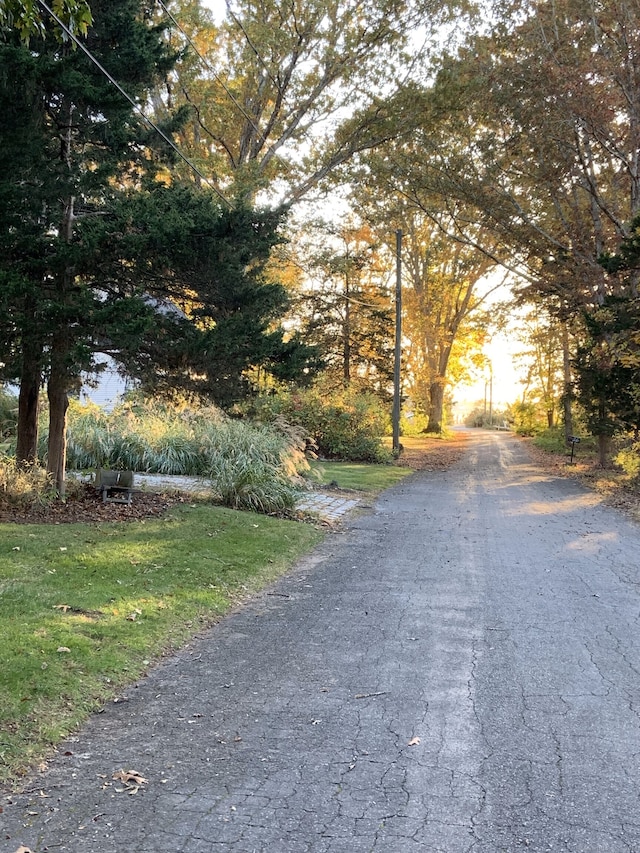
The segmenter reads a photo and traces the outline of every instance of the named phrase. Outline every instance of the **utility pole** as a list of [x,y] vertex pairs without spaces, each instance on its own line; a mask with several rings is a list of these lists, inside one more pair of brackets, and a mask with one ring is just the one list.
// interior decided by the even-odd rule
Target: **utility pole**
[[490,360],[489,365],[490,372],[489,389],[489,423],[492,428],[493,426],[493,374],[492,363]]
[[396,277],[395,300],[395,340],[394,363],[394,389],[392,423],[393,438],[392,448],[395,455],[400,453],[400,440],[401,388],[401,346],[402,324],[402,302],[401,279],[402,270],[401,263],[402,239],[402,231],[398,229],[395,233],[396,239]]

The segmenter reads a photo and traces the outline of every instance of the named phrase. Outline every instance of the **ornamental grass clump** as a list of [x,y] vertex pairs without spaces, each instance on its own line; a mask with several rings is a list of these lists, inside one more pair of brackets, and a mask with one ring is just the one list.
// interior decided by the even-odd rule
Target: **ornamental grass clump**
[[304,440],[300,432],[280,422],[281,431],[263,426],[255,426],[235,421],[227,421],[212,428],[208,433],[210,470],[208,475],[214,491],[224,505],[237,509],[245,509],[268,514],[279,514],[294,508],[304,486],[300,474],[309,468],[304,452]]
[[[110,467],[110,460],[113,444],[113,436],[110,428],[108,415],[98,406],[94,404],[83,405],[76,401],[72,400],[69,406],[68,414],[67,459],[68,466],[77,470],[86,470],[91,468]],[[43,456],[46,451],[46,445],[42,448],[42,441],[48,434],[41,429],[41,452]]]
[[44,505],[54,499],[55,491],[50,477],[44,469],[35,464],[18,466],[14,458],[2,455],[0,459],[0,505],[17,509],[25,509],[38,504]]
[[171,475],[202,476],[210,481],[213,494],[226,506],[271,514],[280,514],[294,508],[303,484],[299,474],[310,471],[306,456],[306,431],[278,417],[268,427],[230,419],[214,407],[193,404],[177,406],[159,402],[133,400],[106,414],[96,406],[73,403],[69,410],[69,467],[84,470],[100,467]]

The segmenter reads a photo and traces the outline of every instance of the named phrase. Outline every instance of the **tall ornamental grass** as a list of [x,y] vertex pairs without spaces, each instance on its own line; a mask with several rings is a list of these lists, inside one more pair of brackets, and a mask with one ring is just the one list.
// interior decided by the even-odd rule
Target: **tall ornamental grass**
[[14,458],[1,454],[0,459],[0,506],[23,509],[38,503],[43,505],[54,499],[55,493],[51,479],[45,470],[37,465],[18,466]]
[[[74,401],[69,407],[67,464],[69,469],[90,470],[100,467],[148,473],[201,476],[207,479],[215,496],[226,506],[268,513],[281,513],[294,507],[302,486],[301,474],[310,469],[305,455],[305,432],[278,418],[268,426],[229,419],[213,406],[182,405],[178,406],[152,401],[136,401],[123,404],[109,414],[93,404],[82,405]],[[41,436],[41,453],[46,453],[46,433],[43,428]]]

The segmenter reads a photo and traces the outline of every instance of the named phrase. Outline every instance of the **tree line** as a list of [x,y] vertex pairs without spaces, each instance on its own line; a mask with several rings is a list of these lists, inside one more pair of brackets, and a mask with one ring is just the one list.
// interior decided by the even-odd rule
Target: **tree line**
[[[578,399],[605,457],[611,435],[638,427],[637,348],[638,217],[640,204],[640,99],[637,4],[626,0],[484,4],[387,1],[365,7],[347,0],[229,2],[225,19],[217,23],[199,1],[57,0],[53,19],[37,4],[8,0],[0,14],[0,236],[1,378],[20,383],[19,457],[28,461],[35,453],[38,391],[46,380],[51,414],[48,465],[63,488],[65,405],[83,370],[95,367],[95,353],[110,353],[126,372],[155,389],[178,387],[204,392],[225,406],[249,392],[257,376],[278,382],[356,385],[388,396],[392,334],[389,270],[393,267],[393,232],[405,233],[404,387],[434,432],[441,429],[450,388],[477,363],[497,313],[487,303],[498,269],[511,276],[517,304],[530,306],[532,360],[528,381],[538,386],[550,424],[560,403],[567,436],[573,431],[573,405]],[[305,218],[306,205],[337,198],[351,212],[328,224]]]

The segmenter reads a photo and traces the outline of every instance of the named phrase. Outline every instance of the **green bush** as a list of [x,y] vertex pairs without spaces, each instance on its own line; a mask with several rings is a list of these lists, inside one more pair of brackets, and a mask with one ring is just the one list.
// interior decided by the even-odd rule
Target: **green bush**
[[473,409],[466,415],[464,423],[468,427],[489,429],[507,425],[513,425],[514,421],[512,413],[510,409],[504,410],[499,409],[495,410],[491,414],[481,405]]
[[372,394],[342,392],[324,395],[318,388],[280,394],[273,397],[265,397],[253,404],[260,418],[267,421],[279,415],[289,422],[303,427],[321,457],[337,460],[382,463],[390,460],[389,451],[383,446],[382,437],[390,430],[389,416],[379,399]]
[[527,436],[539,435],[547,429],[547,422],[546,415],[541,408],[533,403],[517,402],[511,406],[511,416],[515,432],[520,435]]
[[633,444],[620,450],[614,458],[614,462],[618,465],[631,480],[637,483],[640,479],[640,442],[634,442]]
[[400,426],[400,431],[402,436],[417,436],[426,433],[429,419],[427,415],[419,411],[414,411],[410,417],[406,416],[401,417]]
[[534,444],[544,450],[557,453],[567,451],[567,445],[563,428],[560,426],[549,429],[539,430],[535,436],[534,440]]
[[17,425],[18,409],[18,398],[14,395],[1,388],[0,389],[0,439],[4,441],[7,437],[15,435]]

